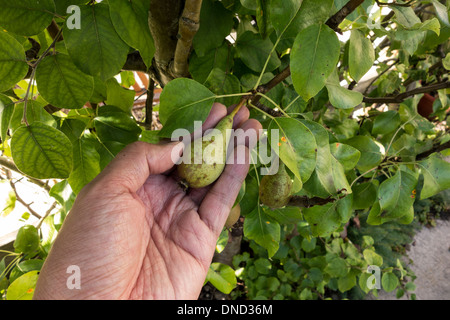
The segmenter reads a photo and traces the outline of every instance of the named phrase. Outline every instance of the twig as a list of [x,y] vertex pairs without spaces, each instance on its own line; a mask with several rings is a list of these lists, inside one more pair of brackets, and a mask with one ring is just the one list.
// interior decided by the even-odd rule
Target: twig
[[411,0],[406,3],[399,3],[395,2],[389,3],[385,3],[378,0],[375,0],[378,6],[389,6],[406,7],[410,7],[415,0]]
[[450,81],[438,83],[432,85],[416,88],[412,90],[404,92],[392,97],[364,97],[362,102],[369,103],[386,103],[384,104],[393,103],[401,103],[406,99],[410,97],[418,94],[430,92],[442,89],[450,88]]
[[421,153],[416,156],[416,160],[421,160],[427,157],[433,153],[442,151],[443,150],[450,148],[450,141],[440,145],[435,146],[431,149],[427,151]]
[[289,201],[288,206],[294,206],[304,208],[309,208],[318,205],[322,206],[329,203],[332,203],[346,196],[344,194],[337,199],[332,197],[329,197],[325,199],[317,197],[308,198],[307,196],[292,196]]
[[375,81],[378,79],[387,72],[393,67],[400,62],[399,61],[397,58],[396,61],[392,64],[390,65],[373,79],[372,80],[368,85],[365,90],[363,94],[365,95],[369,92],[368,91]]
[[152,121],[153,105],[154,92],[155,82],[152,78],[150,78],[149,85],[147,91],[147,96],[145,104],[145,123],[147,126],[151,126]]
[[179,23],[178,39],[175,51],[174,60],[172,66],[173,70],[172,70],[174,77],[185,77],[189,75],[188,66],[188,59],[191,51],[193,39],[199,29],[200,24],[200,13],[202,5],[202,0],[187,0],[181,17]]
[[17,202],[18,201],[27,208],[30,213],[31,214],[39,219],[42,219],[42,216],[32,209],[30,204],[26,203],[20,196],[17,191],[15,184],[12,180],[12,176],[10,171],[8,170],[6,170],[6,175],[9,180],[11,188],[15,194]]
[[46,212],[39,222],[37,226],[35,227],[38,229],[40,228],[43,222],[57,206],[57,202],[56,200]]
[[342,34],[342,32],[338,27],[343,20],[350,14],[360,5],[365,1],[363,0],[351,0],[335,14],[327,20],[326,25],[328,25],[330,28],[339,33]]
[[[2,156],[0,156],[0,166],[4,167],[6,169],[22,174],[15,164],[7,158]],[[47,191],[50,191],[50,187],[47,182],[33,178],[29,177],[26,178],[31,182],[44,189]]]

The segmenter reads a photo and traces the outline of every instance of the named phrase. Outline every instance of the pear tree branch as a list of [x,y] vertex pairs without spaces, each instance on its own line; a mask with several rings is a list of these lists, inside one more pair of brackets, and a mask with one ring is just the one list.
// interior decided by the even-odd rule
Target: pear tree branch
[[406,99],[412,96],[419,94],[426,93],[442,89],[450,88],[450,81],[447,81],[434,84],[413,89],[396,95],[397,96],[385,97],[364,97],[362,102],[369,103],[383,103],[387,104],[392,103],[401,103]]
[[178,39],[175,51],[173,64],[172,65],[172,72],[175,78],[182,77],[186,77],[189,75],[188,66],[188,59],[191,52],[193,39],[199,29],[200,23],[200,13],[202,5],[202,0],[186,0],[182,15],[179,21]]

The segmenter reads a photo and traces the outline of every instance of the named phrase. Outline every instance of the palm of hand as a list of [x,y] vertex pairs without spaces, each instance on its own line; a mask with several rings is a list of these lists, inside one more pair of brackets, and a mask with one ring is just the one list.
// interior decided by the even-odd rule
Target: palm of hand
[[[172,174],[163,174],[174,167],[170,157],[173,147],[137,143],[128,147],[115,158],[106,169],[80,192],[63,226],[41,271],[34,296],[38,299],[196,299],[201,289],[213,255],[217,239],[248,171],[248,150],[237,163],[227,166],[219,179],[213,186],[186,192],[181,188]],[[81,289],[73,290],[67,286],[68,279],[67,268],[71,265],[77,265],[81,273]],[[240,113],[241,121],[234,120],[245,130],[261,128],[259,122],[248,120],[248,111]],[[227,113],[223,106],[215,106],[208,119],[215,123]]]

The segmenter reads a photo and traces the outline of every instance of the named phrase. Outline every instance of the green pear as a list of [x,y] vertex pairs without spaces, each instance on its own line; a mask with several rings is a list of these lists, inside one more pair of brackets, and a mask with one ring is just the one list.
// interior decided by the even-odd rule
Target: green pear
[[227,152],[227,148],[230,137],[230,129],[232,129],[234,112],[221,120],[211,132],[198,139],[194,140],[183,152],[191,155],[189,161],[184,161],[179,165],[177,170],[179,175],[190,188],[199,188],[207,186],[215,182],[222,173],[225,167]]
[[265,175],[261,180],[259,190],[259,194],[260,202],[269,207],[274,208],[281,208],[287,205],[290,199],[291,192],[292,186],[292,181],[286,170],[284,163],[280,162],[279,167],[277,172],[273,175]]

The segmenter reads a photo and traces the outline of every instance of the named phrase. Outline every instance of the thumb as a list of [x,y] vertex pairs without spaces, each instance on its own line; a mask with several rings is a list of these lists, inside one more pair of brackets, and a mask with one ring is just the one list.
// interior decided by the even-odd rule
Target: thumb
[[129,192],[136,192],[145,182],[150,175],[156,174],[160,174],[171,169],[179,159],[184,144],[177,142],[166,144],[151,144],[139,141],[129,145],[122,150],[117,155],[99,175],[95,178],[93,182],[100,183],[105,187],[112,186],[112,191],[121,192],[125,190]]

